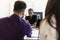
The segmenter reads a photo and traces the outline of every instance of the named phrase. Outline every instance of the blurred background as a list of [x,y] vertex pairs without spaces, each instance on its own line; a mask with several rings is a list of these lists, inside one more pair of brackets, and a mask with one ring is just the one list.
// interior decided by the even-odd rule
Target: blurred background
[[[27,12],[29,8],[31,8],[35,11],[33,12],[43,12],[43,19],[45,16],[45,9],[47,1],[48,0],[21,0],[25,2],[26,2],[27,6],[25,13],[25,16],[28,15],[28,12]],[[13,10],[14,2],[18,0],[0,0],[0,18],[8,16],[12,14],[13,14]]]
[[[27,7],[25,11],[25,15],[23,16],[28,16],[28,9],[31,8],[32,8],[34,12],[32,13],[35,15],[37,15],[37,18],[40,22],[40,19],[44,19],[45,15],[45,10],[47,2],[47,0],[21,0],[19,1],[24,1],[27,5]],[[16,0],[0,0],[0,18],[1,18],[12,15],[13,13],[13,8],[15,1],[18,1]],[[39,29],[34,27],[33,29],[32,27],[33,31],[32,30],[33,33],[31,38],[27,38],[25,35],[25,39],[37,39],[38,37],[39,30],[38,32]],[[40,26],[38,24],[35,25]]]

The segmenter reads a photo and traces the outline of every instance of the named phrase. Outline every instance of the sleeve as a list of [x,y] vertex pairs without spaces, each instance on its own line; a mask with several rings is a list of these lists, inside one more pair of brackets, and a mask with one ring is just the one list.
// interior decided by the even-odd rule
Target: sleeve
[[32,33],[32,29],[28,24],[27,36],[27,37],[31,37]]
[[31,37],[32,33],[32,29],[30,27],[27,33],[27,37]]
[[46,28],[47,24],[46,26],[46,21],[42,21],[40,25],[40,40],[46,40],[47,35],[46,32],[47,34]]
[[28,21],[25,21],[26,23],[27,32],[26,33],[27,37],[31,37],[32,33],[32,29]]

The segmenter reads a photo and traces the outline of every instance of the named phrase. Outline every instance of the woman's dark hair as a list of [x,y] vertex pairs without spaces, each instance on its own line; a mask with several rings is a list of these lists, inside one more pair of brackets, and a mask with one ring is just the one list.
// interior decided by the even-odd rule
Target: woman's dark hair
[[55,15],[56,23],[56,28],[55,29],[57,30],[58,34],[58,40],[60,40],[60,0],[48,0],[47,7],[46,8],[45,17],[47,17],[47,21],[50,26],[54,28],[54,27],[51,23],[51,19],[52,15]]
[[16,1],[14,5],[14,11],[19,12],[23,11],[22,10],[26,9],[26,3],[22,1]]

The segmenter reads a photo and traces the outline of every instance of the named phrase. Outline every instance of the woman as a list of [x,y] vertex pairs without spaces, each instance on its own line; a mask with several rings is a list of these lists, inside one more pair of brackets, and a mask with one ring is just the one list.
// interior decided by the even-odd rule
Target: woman
[[43,19],[40,25],[40,40],[60,40],[60,0],[48,0],[48,3],[46,9],[46,13],[45,11],[46,15],[45,13],[46,17],[44,20]]

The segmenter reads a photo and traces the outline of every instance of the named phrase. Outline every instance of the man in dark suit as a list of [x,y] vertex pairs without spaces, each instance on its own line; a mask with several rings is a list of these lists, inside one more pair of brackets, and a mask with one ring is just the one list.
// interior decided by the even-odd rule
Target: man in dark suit
[[31,33],[32,30],[29,24],[24,20],[22,18],[24,15],[24,13],[26,6],[25,2],[21,1],[16,1],[14,7],[14,14],[12,16],[0,19],[0,40],[24,40],[24,36],[27,35],[29,37],[31,37],[32,31]]
[[25,19],[29,21],[29,22],[32,26],[35,25],[37,24],[35,24],[37,20],[37,16],[35,15],[33,15],[33,9],[30,8],[28,11],[29,16],[26,16]]

